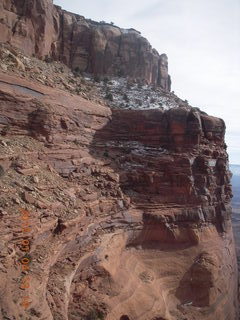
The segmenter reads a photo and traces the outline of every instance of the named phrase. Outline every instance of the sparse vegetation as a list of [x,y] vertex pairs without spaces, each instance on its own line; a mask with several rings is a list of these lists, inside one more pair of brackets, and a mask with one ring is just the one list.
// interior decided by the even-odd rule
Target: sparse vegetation
[[113,94],[109,92],[107,92],[105,98],[110,101],[113,101]]
[[52,63],[54,61],[50,56],[46,55],[44,59],[45,62],[48,63]]
[[104,77],[103,81],[106,85],[109,81],[109,78],[108,77]]
[[102,311],[96,310],[91,310],[87,316],[86,316],[85,320],[104,320],[105,317]]
[[0,165],[0,178],[4,176],[5,172],[4,168]]
[[105,150],[103,156],[105,157],[109,157],[109,154],[107,150]]
[[131,81],[128,81],[127,84],[127,89],[130,90],[131,89],[133,85]]
[[8,133],[10,129],[10,125],[8,124],[4,126],[0,133],[2,136],[6,136]]
[[129,99],[126,93],[123,95],[123,99],[127,102],[129,102]]
[[121,69],[119,69],[117,73],[118,77],[123,77],[124,75],[124,71]]
[[202,113],[201,112],[203,111],[199,110],[201,109],[197,107],[193,107],[193,111],[198,112]]
[[138,105],[141,106],[142,106],[142,101],[139,99],[137,99],[135,100]]
[[77,67],[73,70],[77,73],[80,73],[81,71],[79,67]]
[[79,146],[81,145],[81,141],[80,141],[76,139],[72,142],[76,145]]
[[95,75],[94,77],[94,81],[98,83],[100,83],[101,79],[99,75]]
[[[36,77],[36,80],[48,86],[58,88],[69,91],[71,94],[75,94],[89,100],[102,104],[106,103],[109,107],[117,108],[138,109],[157,108],[162,107],[167,109],[181,104],[186,107],[186,102],[182,101],[178,103],[173,96],[164,92],[158,86],[150,85],[146,85],[143,79],[137,78],[124,77],[126,70],[121,66],[114,72],[119,75],[113,77],[107,74],[103,75],[96,73],[95,76],[80,70],[80,66],[75,65],[72,71],[66,66],[59,62],[47,63],[31,57],[24,56],[21,52],[16,51],[17,58],[23,63],[26,68],[26,72],[18,71],[21,76],[32,79]],[[10,71],[16,71],[16,67],[7,57],[9,50],[0,47],[0,55],[2,53],[4,64]],[[7,126],[0,129],[0,134],[4,136],[9,134]],[[49,56],[45,56],[45,61],[50,62]],[[110,24],[103,21],[101,23]]]
[[81,89],[79,88],[76,89],[76,94],[79,95],[80,95],[81,91]]

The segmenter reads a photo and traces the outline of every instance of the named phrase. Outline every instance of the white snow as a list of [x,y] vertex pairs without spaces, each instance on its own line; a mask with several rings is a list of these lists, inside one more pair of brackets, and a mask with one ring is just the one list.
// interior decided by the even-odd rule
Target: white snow
[[[100,94],[102,98],[107,98],[110,106],[114,108],[131,109],[145,110],[146,109],[159,109],[168,110],[175,107],[179,107],[179,98],[173,93],[167,92],[158,87],[154,87],[151,85],[141,85],[134,83],[129,84],[126,78],[119,77],[119,78],[114,77],[110,79],[108,78],[99,82],[94,83],[98,88]],[[84,79],[89,81],[89,77]],[[184,103],[183,101],[180,102]]]

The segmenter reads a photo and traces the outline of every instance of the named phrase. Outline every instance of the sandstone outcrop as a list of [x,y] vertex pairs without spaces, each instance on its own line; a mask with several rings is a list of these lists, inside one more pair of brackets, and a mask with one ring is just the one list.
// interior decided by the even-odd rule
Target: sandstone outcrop
[[153,49],[147,40],[137,31],[133,29],[122,29],[116,26],[105,23],[99,23],[86,19],[82,16],[67,12],[58,6],[54,6],[51,0],[0,0],[0,42],[7,42],[18,48],[21,48],[26,54],[35,56],[42,59],[62,61],[73,69],[91,73],[98,75],[125,76],[139,81],[145,83],[158,85],[167,91],[171,91],[171,81],[168,72],[168,63],[166,55],[159,55],[157,51]]
[[[122,29],[104,22],[99,23],[65,11],[48,0],[0,0],[0,105],[0,318],[4,320],[98,320],[238,320],[238,279],[236,255],[232,231],[230,202],[232,195],[225,140],[225,125],[223,120],[210,116],[191,106],[170,92],[171,80],[168,74],[168,60],[165,54],[160,55],[139,32],[133,29]],[[95,83],[91,78],[81,76],[81,71],[95,75]]]
[[[224,140],[225,124],[221,119],[212,117],[190,107],[177,107],[170,110],[112,110],[68,93],[5,75],[0,76],[0,104],[1,156],[0,164],[5,174],[0,177],[1,197],[1,262],[0,266],[1,314],[2,319],[61,319],[152,320],[156,319],[175,320],[237,320],[237,268],[230,216],[231,187],[226,148]],[[31,299],[31,306],[26,312],[22,309],[19,301],[25,292],[18,287],[22,275],[19,260],[23,254],[18,244],[22,236],[20,230],[19,207],[27,209],[31,215],[30,287],[27,291]]]

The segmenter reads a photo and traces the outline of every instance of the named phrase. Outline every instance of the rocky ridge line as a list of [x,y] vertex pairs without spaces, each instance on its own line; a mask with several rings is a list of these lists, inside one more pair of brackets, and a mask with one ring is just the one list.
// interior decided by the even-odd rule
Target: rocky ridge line
[[124,29],[105,23],[99,23],[86,19],[82,16],[65,11],[58,6],[53,5],[52,0],[2,0],[0,4],[0,41],[4,43],[8,42],[12,45],[23,50],[23,52],[29,55],[34,55],[41,59],[59,60],[73,69],[87,72],[97,75],[104,75],[129,77],[137,80],[143,83],[158,85],[166,91],[171,91],[171,80],[168,74],[168,60],[166,54],[159,55],[159,54],[140,33],[133,29]]

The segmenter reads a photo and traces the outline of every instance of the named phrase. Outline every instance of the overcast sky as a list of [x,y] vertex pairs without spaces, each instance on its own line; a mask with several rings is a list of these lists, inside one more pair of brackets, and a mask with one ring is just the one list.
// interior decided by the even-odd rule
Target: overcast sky
[[97,21],[103,20],[107,22],[113,21],[116,25],[125,28],[134,28],[140,31],[160,53],[166,53],[169,58],[169,72],[172,78],[172,88],[179,97],[188,100],[191,105],[198,107],[210,114],[224,119],[227,126],[227,134],[226,138],[231,163],[240,164],[240,30],[240,0],[123,0],[119,1],[111,0],[91,0],[87,1],[71,0],[54,0],[54,3],[69,11],[74,12]]

